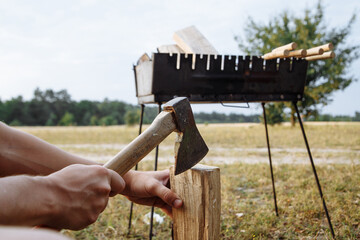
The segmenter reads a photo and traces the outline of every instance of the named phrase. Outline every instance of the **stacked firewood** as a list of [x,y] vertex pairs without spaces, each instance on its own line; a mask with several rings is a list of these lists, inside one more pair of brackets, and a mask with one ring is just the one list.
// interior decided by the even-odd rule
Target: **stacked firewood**
[[333,45],[332,43],[328,43],[323,45],[314,47],[309,49],[300,49],[296,50],[297,46],[298,45],[294,42],[282,46],[274,49],[273,48],[272,52],[264,54],[262,57],[266,60],[277,58],[290,58],[288,57],[304,58],[309,61],[317,60],[334,58],[335,54],[333,50]]

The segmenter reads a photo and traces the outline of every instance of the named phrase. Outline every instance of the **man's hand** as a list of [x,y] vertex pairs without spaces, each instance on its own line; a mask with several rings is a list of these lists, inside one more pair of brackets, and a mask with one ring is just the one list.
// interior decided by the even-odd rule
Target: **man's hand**
[[83,228],[97,220],[98,216],[105,208],[108,202],[108,198],[122,192],[125,187],[125,182],[116,172],[97,165],[71,165],[46,177],[49,183],[49,187],[53,192],[56,202],[53,204],[56,210],[55,213],[50,221],[46,223],[47,226],[57,228],[64,228],[77,230]]
[[77,165],[71,165],[59,171],[47,176],[34,176],[23,175],[0,178],[0,225],[36,226],[40,225],[58,229],[66,228],[76,230],[83,228],[96,221],[99,214],[103,211],[107,204],[109,197],[122,192],[125,187],[125,181],[115,172],[98,165]]
[[165,170],[161,171],[151,171],[147,172],[135,171],[130,171],[124,175],[124,179],[126,183],[126,186],[122,194],[126,196],[130,200],[136,203],[144,205],[155,206],[161,208],[164,212],[170,216],[172,216],[171,212],[172,207],[179,208],[182,206],[182,202],[178,196],[167,187],[169,180],[169,170]]

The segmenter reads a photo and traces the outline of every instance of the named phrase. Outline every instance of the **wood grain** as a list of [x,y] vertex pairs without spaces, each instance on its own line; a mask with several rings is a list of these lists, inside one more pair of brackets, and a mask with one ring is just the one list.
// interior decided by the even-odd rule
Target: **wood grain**
[[174,235],[174,240],[216,240],[220,238],[221,195],[220,170],[218,167],[207,166],[198,164],[189,170],[176,176],[174,174],[174,167],[171,167],[170,172],[171,189],[178,194],[183,201],[183,207],[179,209],[173,209]]

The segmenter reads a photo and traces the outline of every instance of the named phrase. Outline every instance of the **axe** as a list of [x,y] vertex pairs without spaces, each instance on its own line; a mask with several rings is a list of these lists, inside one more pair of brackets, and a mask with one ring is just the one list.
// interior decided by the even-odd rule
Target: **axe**
[[185,97],[178,97],[168,102],[164,105],[163,110],[154,120],[148,128],[123,149],[114,157],[104,165],[104,166],[117,172],[122,176],[126,173],[158,145],[171,133],[176,130],[177,136],[175,144],[175,175],[179,174],[189,169],[198,163],[207,153],[208,149],[196,126],[189,100]]

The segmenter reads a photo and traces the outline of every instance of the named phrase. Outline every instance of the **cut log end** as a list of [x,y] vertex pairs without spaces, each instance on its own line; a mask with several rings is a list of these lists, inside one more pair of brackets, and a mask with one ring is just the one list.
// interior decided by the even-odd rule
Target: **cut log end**
[[174,240],[197,239],[219,239],[220,229],[221,199],[220,174],[220,169],[217,167],[202,165],[199,164],[179,175],[174,176],[174,167],[171,167],[170,172],[171,189],[183,200],[183,207],[179,209],[173,209],[174,235]]

